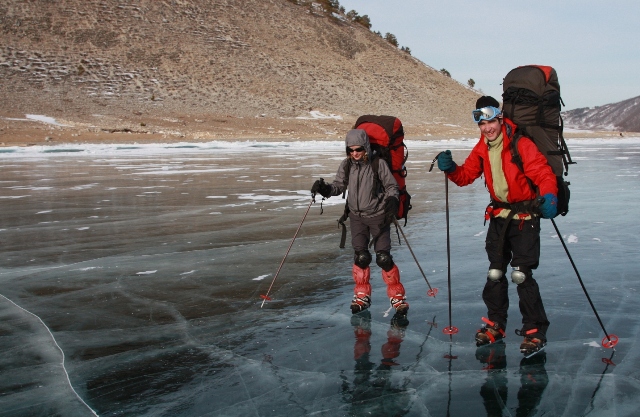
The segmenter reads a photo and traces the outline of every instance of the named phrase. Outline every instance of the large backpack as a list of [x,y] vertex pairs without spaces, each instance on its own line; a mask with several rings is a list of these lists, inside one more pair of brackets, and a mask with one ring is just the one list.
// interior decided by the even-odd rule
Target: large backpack
[[570,195],[568,182],[564,180],[563,175],[568,175],[568,165],[573,164],[563,136],[563,122],[560,114],[563,103],[560,93],[560,87],[555,69],[549,66],[529,65],[518,67],[510,71],[503,80],[503,111],[505,116],[513,121],[517,126],[511,150],[513,160],[519,168],[523,170],[522,162],[517,147],[518,139],[523,136],[529,137],[537,146],[548,162],[557,178],[558,188],[558,213],[565,216],[569,209],[568,205]]
[[[404,142],[404,131],[401,121],[397,117],[381,115],[363,115],[358,118],[354,125],[353,129],[362,129],[367,133],[373,154],[371,164],[378,183],[378,166],[380,159],[384,160],[389,167],[394,178],[398,184],[399,192],[399,206],[396,218],[405,220],[405,227],[408,219],[408,213],[411,208],[411,197],[406,189],[406,181],[407,171],[405,165],[408,155],[408,150]],[[348,205],[344,214],[338,221],[343,230],[340,248],[344,247],[346,236],[346,228],[344,224],[348,215]],[[347,168],[345,181],[348,182],[349,171]]]

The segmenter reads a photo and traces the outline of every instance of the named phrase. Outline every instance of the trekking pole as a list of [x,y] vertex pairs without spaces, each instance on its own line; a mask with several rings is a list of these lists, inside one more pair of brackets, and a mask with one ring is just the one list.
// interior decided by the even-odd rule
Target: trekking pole
[[617,345],[618,341],[618,337],[613,334],[608,334],[605,328],[603,323],[600,318],[592,301],[582,280],[577,268],[571,256],[559,230],[556,224],[554,219],[550,219],[564,248],[565,251],[576,274],[580,284],[593,311],[601,327],[605,334],[605,338],[602,339],[601,343],[603,347],[608,348],[612,348]]
[[279,274],[297,236],[308,213],[310,209],[312,204],[315,203],[315,193],[312,193],[311,200],[297,229],[282,260],[270,285],[266,294],[261,294],[260,296],[263,300],[261,305],[261,309],[266,301],[272,299],[268,296]]
[[[450,245],[449,222],[449,203],[448,180],[448,175],[444,172],[445,181],[446,223],[447,241],[448,283],[448,297],[449,319],[449,326],[444,328],[443,329],[443,333],[451,335],[458,333],[458,328],[451,325],[452,319],[452,313],[451,290],[451,266]],[[442,152],[439,152],[433,160],[429,169],[429,172],[431,172],[433,168],[435,163]]]
[[458,333],[458,328],[453,326],[452,325],[452,312],[451,289],[451,265],[450,246],[449,219],[448,178],[447,174],[445,172],[445,188],[446,210],[446,220],[447,242],[447,248],[448,290],[449,326],[444,328],[443,329],[443,333],[451,335]]
[[431,297],[435,297],[438,292],[438,288],[432,288],[413,251],[407,239],[405,234],[395,218],[394,217],[393,222],[400,231],[410,252],[418,267],[429,288],[427,295]]

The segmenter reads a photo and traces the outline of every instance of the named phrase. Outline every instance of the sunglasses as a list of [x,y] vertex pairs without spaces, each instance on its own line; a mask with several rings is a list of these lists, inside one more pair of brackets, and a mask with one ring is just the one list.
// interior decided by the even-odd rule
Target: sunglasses
[[361,146],[354,149],[354,148],[347,147],[347,152],[350,153],[357,152],[361,152],[365,150],[365,148]]
[[478,109],[472,111],[473,118],[474,122],[478,123],[483,120],[489,121],[494,119],[500,115],[501,115],[501,111],[497,108],[492,106],[482,108]]

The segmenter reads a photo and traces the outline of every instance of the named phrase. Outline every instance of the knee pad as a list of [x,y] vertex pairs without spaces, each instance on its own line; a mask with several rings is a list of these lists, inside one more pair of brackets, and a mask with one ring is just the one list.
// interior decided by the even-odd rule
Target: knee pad
[[531,276],[531,271],[526,267],[513,267],[513,269],[511,275],[511,279],[514,283],[519,285],[523,283],[527,278]]
[[380,267],[385,271],[389,271],[394,265],[393,259],[390,253],[386,251],[378,251],[380,252],[376,252],[376,264]]
[[367,250],[363,250],[365,251],[356,251],[354,257],[354,264],[363,269],[367,268],[371,262],[372,261],[372,257],[369,251]]
[[504,271],[500,269],[493,269],[493,268],[488,270],[488,273],[487,278],[491,280],[492,281],[499,281],[504,275]]

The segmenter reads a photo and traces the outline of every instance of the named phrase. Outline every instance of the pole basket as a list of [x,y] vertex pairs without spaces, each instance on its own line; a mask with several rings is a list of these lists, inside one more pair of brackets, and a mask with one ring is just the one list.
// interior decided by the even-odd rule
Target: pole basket
[[602,339],[601,343],[604,348],[612,348],[616,346],[618,342],[618,338],[615,334],[611,334],[607,336],[606,336]]
[[459,330],[458,328],[453,326],[451,326],[443,328],[443,333],[448,335],[457,334]]

